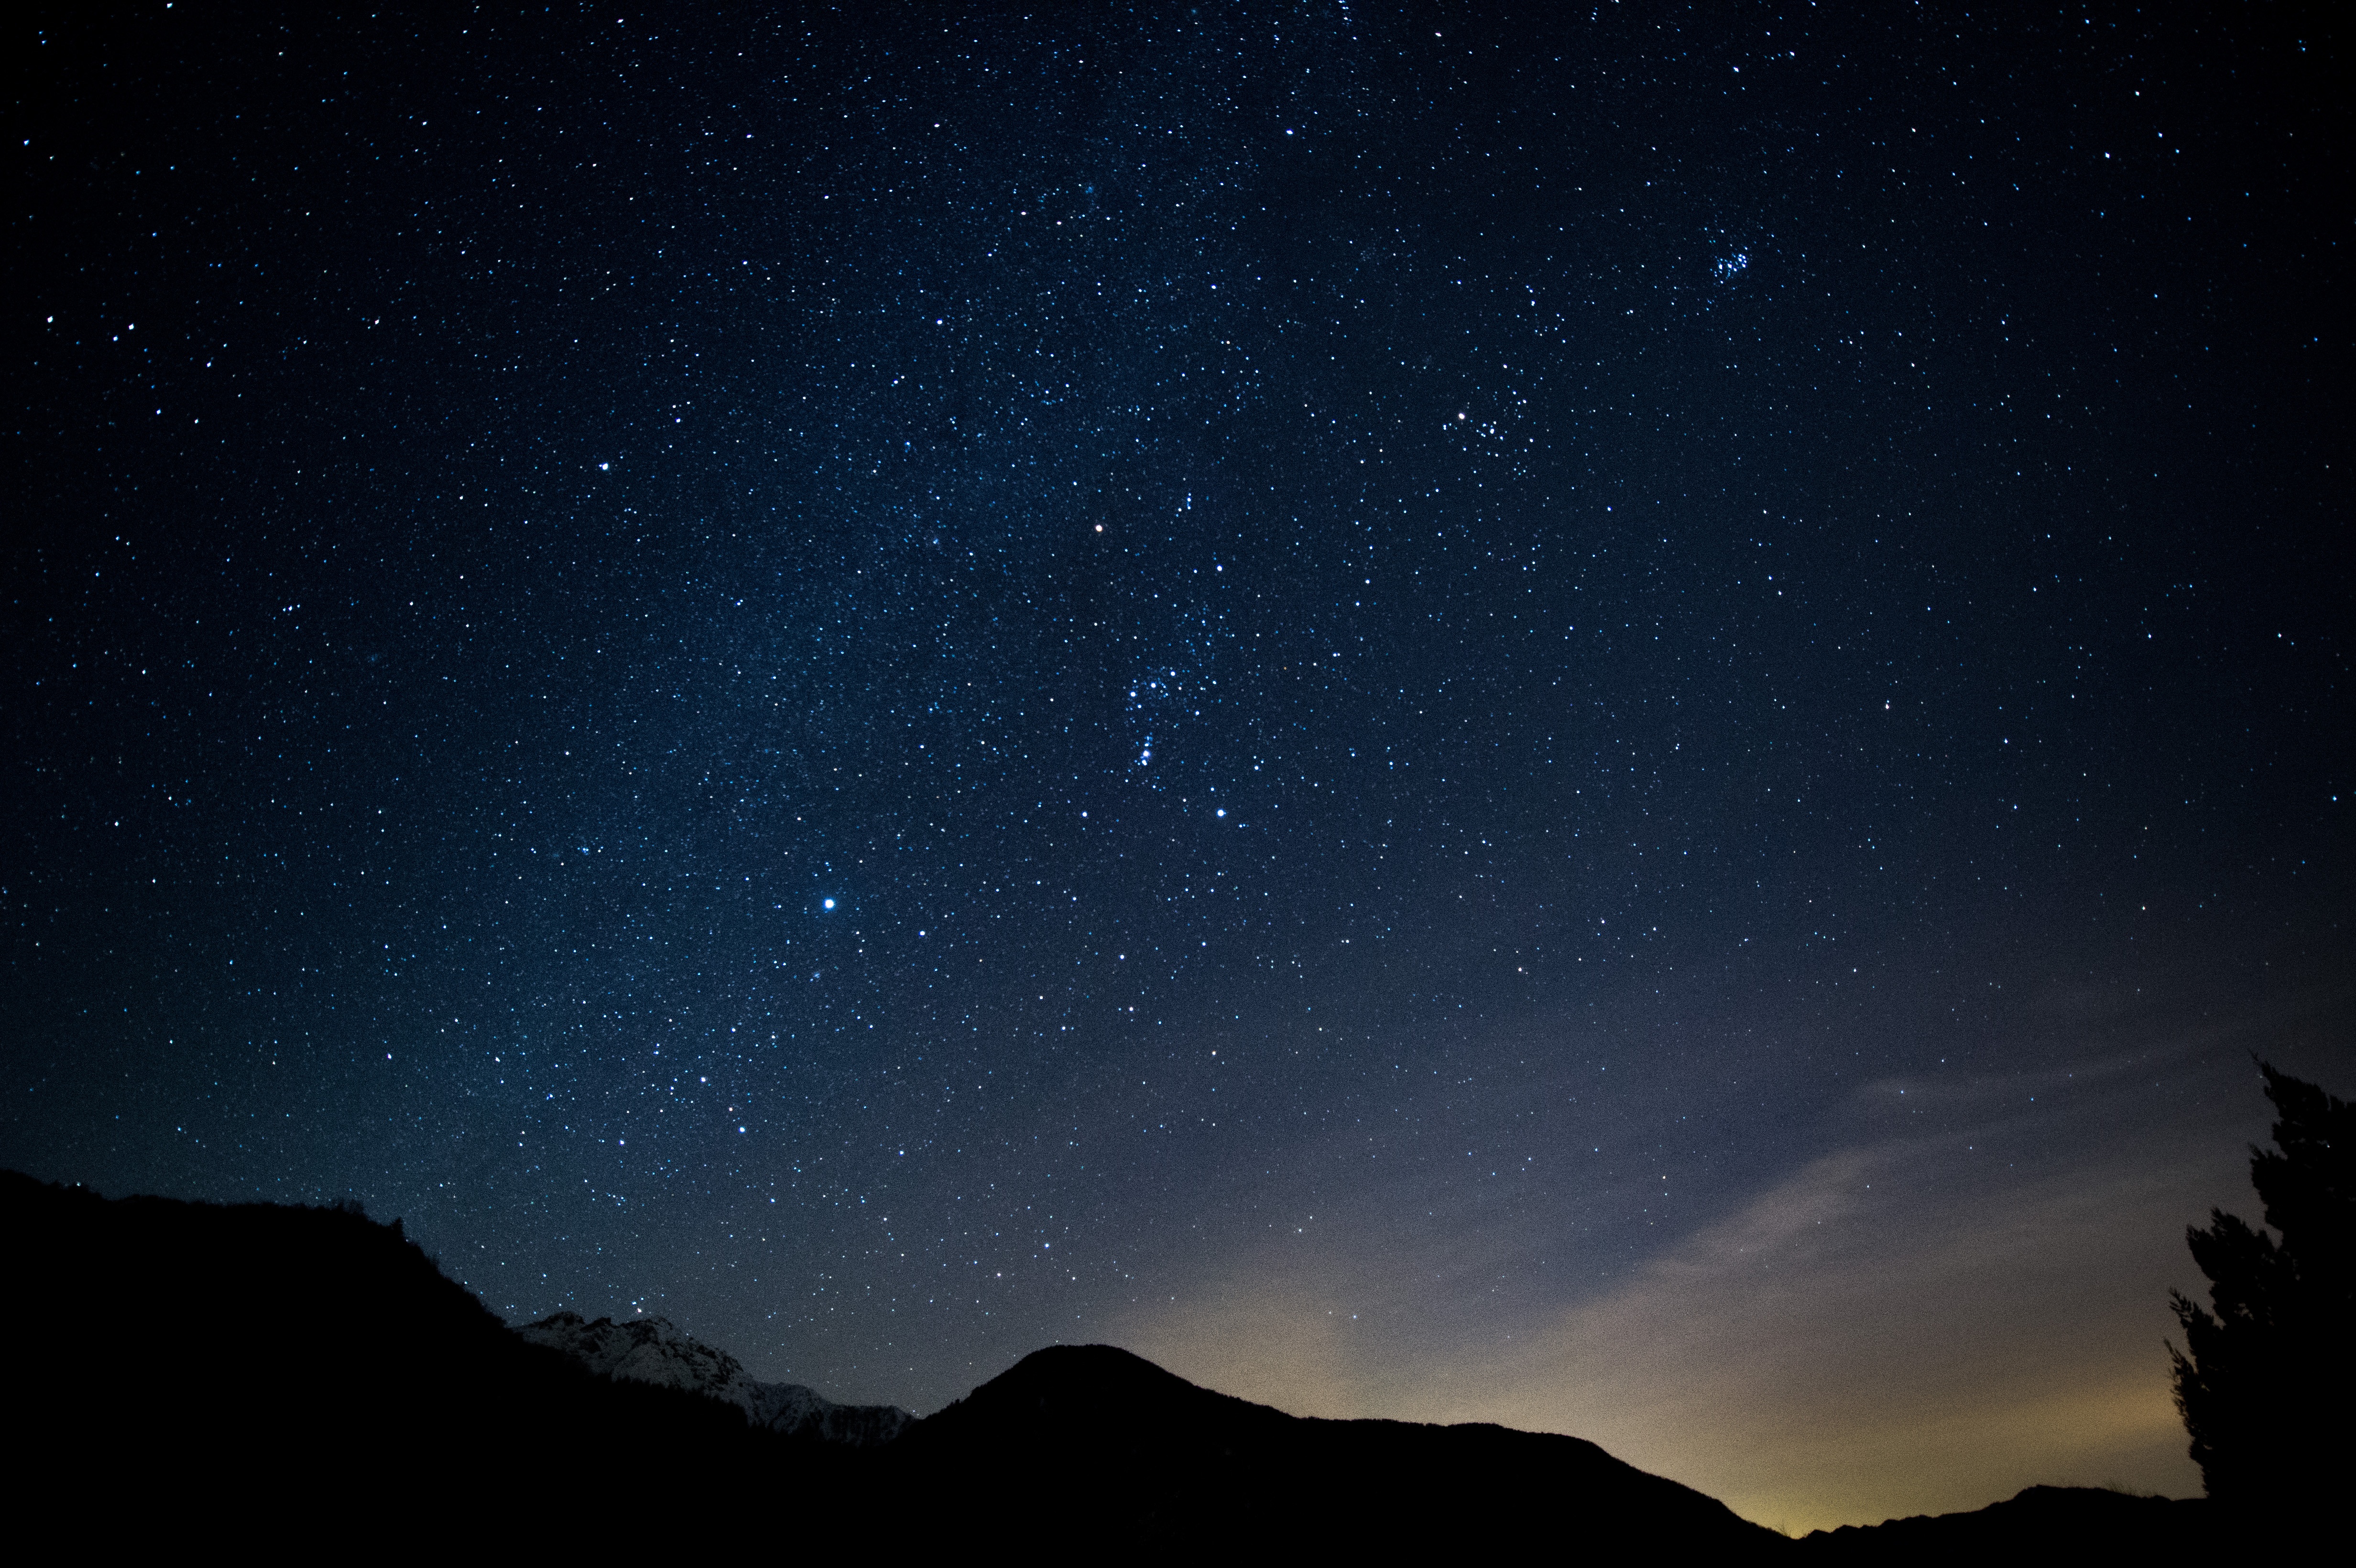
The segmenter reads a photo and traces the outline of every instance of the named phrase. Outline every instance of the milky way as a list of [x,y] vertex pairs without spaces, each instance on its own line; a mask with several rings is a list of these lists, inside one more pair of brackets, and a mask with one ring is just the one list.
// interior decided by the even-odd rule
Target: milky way
[[2104,6],[2025,21],[1903,7],[1865,22],[1806,7],[1490,16],[1321,5],[700,21],[565,7],[526,18],[77,11],[12,51],[7,919],[4,1160],[108,1191],[366,1202],[509,1317],[660,1313],[769,1378],[931,1410],[1048,1340],[1115,1340],[1226,1389],[1315,1413],[1494,1419],[1580,1433],[1780,1525],[1974,1505],[2035,1479],[2197,1487],[2165,1395],[2166,1285],[2195,1283],[2180,1228],[2245,1197],[2238,1165],[2265,1120],[2250,1052],[2348,1090],[2343,286],[2331,190],[2339,53],[2269,13],[2194,27]]

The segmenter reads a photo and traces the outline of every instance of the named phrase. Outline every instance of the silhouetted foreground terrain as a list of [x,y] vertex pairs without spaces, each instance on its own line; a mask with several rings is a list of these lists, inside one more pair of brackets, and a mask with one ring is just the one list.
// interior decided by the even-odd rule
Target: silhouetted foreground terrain
[[971,1510],[1022,1499],[1020,1509],[1102,1534],[1201,1551],[1276,1546],[1312,1551],[1480,1552],[1537,1534],[1574,1541],[1591,1551],[1706,1552],[1726,1561],[1788,1550],[1789,1542],[1691,1488],[1633,1468],[1584,1440],[1483,1425],[1430,1426],[1390,1422],[1308,1420],[1196,1387],[1126,1351],[1098,1346],[1046,1348],[912,1429],[886,1452],[926,1491]]
[[389,1531],[438,1534],[498,1513],[557,1522],[583,1506],[610,1512],[617,1463],[643,1488],[694,1479],[753,1499],[774,1490],[814,1445],[749,1430],[741,1409],[677,1391],[596,1380],[555,1351],[526,1343],[399,1232],[354,1211],[263,1205],[217,1206],[138,1197],[114,1200],[0,1171],[0,1236],[5,1236],[16,1347],[9,1385],[13,1497],[20,1519],[54,1518],[105,1534],[294,1537],[326,1529],[343,1541]]
[[[102,1522],[109,1536],[335,1541],[498,1532],[602,1546],[763,1540],[900,1550],[997,1547],[1062,1558],[1269,1551],[1477,1553],[1542,1541],[1583,1553],[1906,1562],[2182,1547],[2204,1532],[2205,1506],[2040,1487],[1988,1509],[1786,1541],[1687,1487],[1633,1469],[1588,1441],[1494,1427],[1304,1419],[1196,1387],[1130,1353],[1103,1346],[1047,1348],[889,1442],[862,1415],[850,1443],[748,1424],[746,1405],[798,1409],[806,1390],[753,1383],[754,1393],[653,1386],[616,1370],[632,1354],[733,1387],[742,1369],[671,1331],[549,1320],[573,1355],[513,1332],[400,1233],[353,1211],[115,1200],[0,1171],[0,1198],[21,1334],[10,1408],[24,1514]],[[784,1424],[809,1434],[825,1429],[804,1412]]]
[[1915,1516],[1869,1527],[1845,1526],[1835,1531],[1815,1531],[1799,1543],[1808,1561],[1831,1564],[2086,1562],[2158,1562],[2211,1543],[2214,1515],[2208,1501],[2129,1496],[2104,1489],[2036,1486],[1982,1509],[1935,1516]]

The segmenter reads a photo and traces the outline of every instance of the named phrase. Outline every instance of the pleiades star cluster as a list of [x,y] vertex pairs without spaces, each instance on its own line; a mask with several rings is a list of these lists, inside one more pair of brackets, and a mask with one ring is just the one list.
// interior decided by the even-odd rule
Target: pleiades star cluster
[[767,1377],[929,1411],[1047,1341],[1116,1341],[1214,1386],[1309,1413],[1495,1420],[1588,1436],[1777,1525],[1976,1506],[2035,1480],[2197,1488],[2166,1392],[2167,1285],[2196,1284],[2181,1227],[2235,1201],[2266,1115],[2250,1054],[2349,1092],[2346,51],[2324,10],[1790,5],[1392,7],[1325,1],[1280,6],[47,7],[9,21],[6,776],[1,1162],[110,1192],[367,1204],[509,1318],[659,1313]]

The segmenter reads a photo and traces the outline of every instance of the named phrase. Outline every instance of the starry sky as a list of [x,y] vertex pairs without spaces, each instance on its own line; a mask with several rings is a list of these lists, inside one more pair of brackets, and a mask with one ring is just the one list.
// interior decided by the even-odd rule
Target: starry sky
[[2199,1492],[2166,1392],[2167,1286],[2198,1286],[2182,1226],[2250,1200],[2244,1164],[2269,1120],[2250,1054],[2350,1092],[2348,638],[2344,50],[2323,13],[2288,7],[1266,5],[350,10],[161,3],[19,13],[8,25],[7,556],[0,1163],[115,1192],[366,1203],[509,1317],[660,1313],[766,1377],[930,1411],[1049,1341],[1119,1342],[1199,1381],[1303,1413],[1500,1422],[1580,1435],[1783,1529],[1980,1505],[2038,1480]]

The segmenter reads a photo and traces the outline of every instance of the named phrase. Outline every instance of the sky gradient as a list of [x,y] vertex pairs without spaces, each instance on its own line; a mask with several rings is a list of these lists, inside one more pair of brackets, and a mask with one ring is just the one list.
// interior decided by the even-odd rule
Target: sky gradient
[[115,1193],[366,1202],[510,1318],[659,1312],[765,1377],[929,1412],[1048,1341],[1113,1341],[1205,1384],[1303,1413],[1484,1421],[1576,1434],[1784,1529],[1978,1506],[2037,1481],[2199,1491],[2167,1391],[2168,1286],[2200,1285],[2181,1236],[2215,1202],[2254,1215],[2245,1154],[2269,1120],[2251,1054],[2346,1093],[2351,1075],[2346,302],[2340,36],[2291,8],[1983,14],[1946,6],[955,8],[376,13],[157,4],[10,23],[11,528],[0,1163]]

